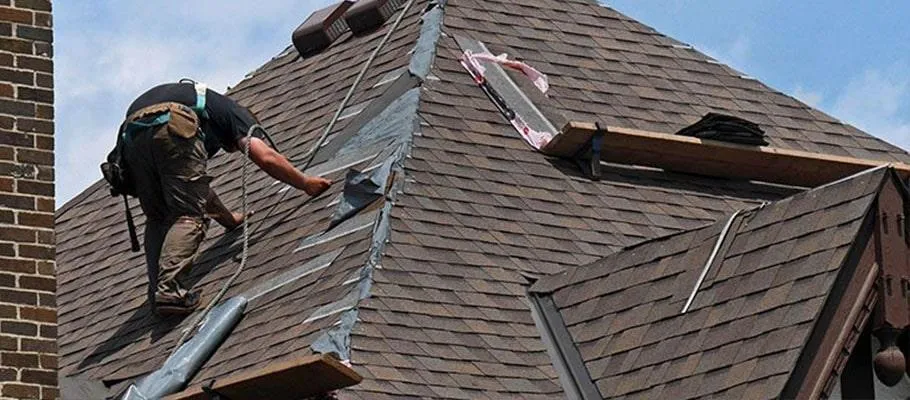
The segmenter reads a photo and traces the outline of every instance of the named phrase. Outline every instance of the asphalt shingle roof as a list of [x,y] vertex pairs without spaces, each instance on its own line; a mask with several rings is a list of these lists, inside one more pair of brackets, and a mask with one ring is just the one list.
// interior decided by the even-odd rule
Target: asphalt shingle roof
[[[492,50],[523,59],[549,76],[554,102],[567,118],[672,133],[712,110],[737,115],[762,125],[772,146],[885,160],[910,160],[906,153],[762,85],[594,1],[535,1],[449,0],[430,74],[419,87],[418,127],[400,131],[408,141],[394,193],[320,238],[331,239],[295,252],[303,241],[318,242],[342,191],[342,183],[313,201],[295,192],[280,201],[284,187],[256,171],[249,197],[260,219],[277,204],[252,243],[248,268],[228,295],[245,294],[264,281],[300,268],[315,268],[315,273],[252,301],[241,324],[195,378],[195,383],[265,366],[277,360],[311,352],[311,344],[339,321],[338,314],[313,320],[314,313],[345,299],[366,280],[370,296],[355,303],[358,320],[350,334],[351,362],[366,380],[342,395],[353,398],[551,398],[563,391],[531,315],[527,295],[529,278],[559,273],[567,268],[587,264],[642,241],[705,226],[734,211],[792,195],[797,189],[757,183],[704,178],[630,166],[607,166],[599,183],[584,178],[572,161],[549,158],[528,147],[458,63],[461,52],[452,36],[461,35],[483,41]],[[61,374],[96,379],[121,379],[144,374],[160,366],[183,326],[154,319],[144,304],[146,279],[143,255],[130,253],[120,204],[98,182],[57,211]],[[365,59],[385,30],[360,37],[347,34],[319,55],[299,61],[291,48],[260,68],[231,90],[230,95],[253,110],[291,160],[300,160],[324,129]],[[369,72],[348,109],[353,111],[378,98],[392,86],[388,80],[407,70],[427,1],[418,1]],[[234,269],[239,237],[212,227],[192,279],[206,297],[216,292]],[[384,139],[317,164],[308,170],[341,181],[348,167],[371,168],[389,160],[396,142]],[[220,155],[209,163],[214,187],[228,206],[239,207],[239,156]],[[357,128],[357,117],[342,120],[335,132]],[[374,226],[386,232],[388,241],[377,245]],[[700,316],[713,299],[696,300]],[[338,255],[326,266],[317,258],[328,253]],[[712,288],[740,282],[718,279]]]
[[562,274],[542,279],[531,290],[551,295],[590,374],[604,398],[672,398],[681,399],[717,396],[724,398],[779,398],[836,278],[885,179],[891,176],[887,169],[879,169],[840,183],[809,191],[737,215],[688,312],[681,313],[727,221],[723,220],[710,226],[642,243],[586,266],[573,268]]

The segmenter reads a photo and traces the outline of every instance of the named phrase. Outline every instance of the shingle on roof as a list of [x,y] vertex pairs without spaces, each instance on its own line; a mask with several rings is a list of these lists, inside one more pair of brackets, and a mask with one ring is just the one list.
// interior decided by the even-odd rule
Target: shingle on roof
[[593,380],[605,398],[698,398],[708,396],[733,397],[744,390],[757,398],[778,397],[803,348],[833,284],[885,179],[891,177],[889,170],[881,168],[839,183],[802,193],[737,215],[688,313],[681,313],[724,227],[725,220],[706,227],[645,242],[595,262],[537,282],[532,291],[551,295]]
[[[532,319],[526,296],[529,275],[542,276],[592,262],[620,249],[656,237],[704,226],[733,211],[791,195],[793,188],[711,179],[627,166],[608,167],[600,183],[582,178],[571,161],[548,158],[526,146],[457,62],[461,52],[452,35],[466,35],[525,60],[549,75],[553,87],[552,98],[567,116],[595,117],[615,125],[671,132],[700,118],[707,111],[718,110],[760,123],[774,146],[890,160],[907,160],[906,154],[717,64],[693,51],[674,47],[675,42],[593,1],[536,0],[528,2],[449,0],[433,68],[419,90],[420,124],[404,166],[401,191],[390,210],[389,240],[371,280],[370,297],[358,305],[359,319],[351,336],[352,362],[365,381],[344,394],[356,398],[416,397],[449,398],[519,397],[550,398],[561,393],[559,381]],[[144,306],[146,281],[142,255],[130,253],[119,204],[97,183],[57,212],[61,373],[96,379],[126,378],[158,368],[180,328],[150,318]],[[235,332],[197,376],[197,381],[223,376],[309,351],[312,341],[338,319],[306,320],[319,308],[344,298],[352,289],[339,287],[363,267],[374,244],[369,230],[356,231],[297,253],[300,241],[323,231],[342,187],[338,185],[314,202],[293,194],[279,205],[252,246],[248,270],[228,295],[244,292],[264,281],[304,266],[325,252],[341,252],[333,263],[302,280],[254,301]],[[367,54],[384,31],[361,37],[342,36],[325,52],[300,62],[287,52],[261,67],[230,92],[235,99],[252,109],[291,159],[298,159],[310,148],[328,122]],[[388,88],[389,73],[405,69],[420,28],[419,17],[427,1],[419,1],[379,58],[351,103],[352,109],[379,98]],[[233,270],[238,238],[213,229],[193,278],[206,296],[214,293]],[[239,157],[223,155],[210,162],[215,188],[229,206],[239,205]],[[310,169],[339,180],[348,166],[363,168],[383,162],[388,155],[369,147],[359,157],[333,158]],[[282,186],[257,174],[251,187],[252,207],[262,213],[278,200]],[[335,132],[345,131],[357,118],[342,120]]]

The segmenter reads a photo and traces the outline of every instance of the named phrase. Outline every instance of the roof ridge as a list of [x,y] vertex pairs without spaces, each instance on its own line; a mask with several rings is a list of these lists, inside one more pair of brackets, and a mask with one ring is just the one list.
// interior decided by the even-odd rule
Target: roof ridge
[[[325,330],[310,346],[312,350],[321,353],[337,353],[349,361],[351,350],[351,334],[358,320],[359,307],[363,300],[371,296],[374,270],[381,267],[388,238],[392,231],[391,225],[392,211],[406,181],[404,163],[410,156],[413,138],[419,127],[420,88],[427,78],[435,59],[437,43],[440,37],[446,1],[431,0],[421,16],[422,24],[407,69],[377,99],[389,102],[368,107],[376,114],[371,117],[365,116],[362,125],[354,127],[350,135],[338,133],[341,138],[333,143],[336,158],[350,149],[363,149],[379,143],[376,138],[393,138],[388,144],[389,154],[384,150],[377,155],[383,165],[378,170],[381,182],[365,180],[365,176],[374,174],[371,167],[358,174],[349,174],[345,186],[345,192],[333,215],[333,226],[343,220],[334,217],[348,218],[359,211],[349,206],[348,188],[352,188],[350,196],[358,197],[364,195],[355,187],[370,183],[382,192],[385,200],[374,221],[367,261],[360,273],[360,282],[355,289],[360,293],[352,303],[347,297],[339,301],[347,301],[351,307],[342,315],[342,323]],[[317,309],[316,314],[329,305]],[[339,210],[346,210],[340,215]]]

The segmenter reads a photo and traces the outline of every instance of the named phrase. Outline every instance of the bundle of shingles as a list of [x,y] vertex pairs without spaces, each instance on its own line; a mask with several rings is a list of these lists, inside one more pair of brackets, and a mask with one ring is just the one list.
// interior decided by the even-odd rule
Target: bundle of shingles
[[677,132],[678,135],[689,136],[704,139],[709,139],[751,145],[768,145],[764,132],[757,124],[737,117],[715,113],[709,113],[697,122]]

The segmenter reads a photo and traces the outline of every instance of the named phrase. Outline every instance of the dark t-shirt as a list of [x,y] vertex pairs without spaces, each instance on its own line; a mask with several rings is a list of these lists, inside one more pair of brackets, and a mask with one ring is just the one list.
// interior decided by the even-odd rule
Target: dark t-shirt
[[[205,134],[205,147],[209,157],[214,156],[220,148],[231,152],[236,149],[238,140],[244,137],[251,126],[258,123],[252,113],[231,99],[212,90],[207,90],[205,108],[209,117],[202,121],[202,129]],[[126,114],[128,116],[145,107],[167,102],[175,102],[191,107],[196,105],[196,93],[194,83],[170,83],[157,86],[140,95],[130,106]]]

